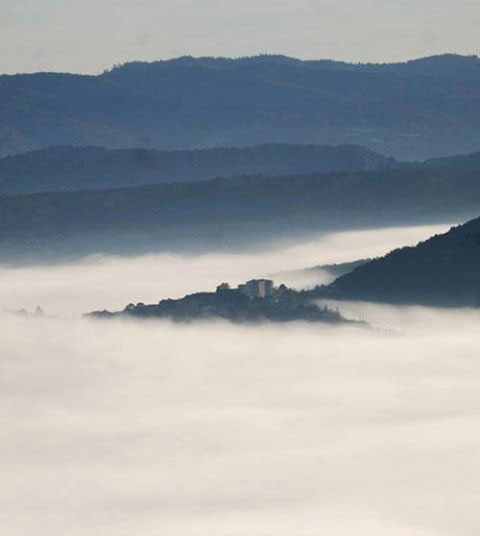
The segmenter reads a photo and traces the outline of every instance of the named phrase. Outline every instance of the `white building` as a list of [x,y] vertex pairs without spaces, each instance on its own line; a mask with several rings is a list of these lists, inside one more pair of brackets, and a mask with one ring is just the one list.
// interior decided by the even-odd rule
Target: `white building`
[[273,294],[273,281],[265,279],[254,279],[247,282],[238,286],[238,290],[244,294],[252,298],[254,297],[263,298],[271,297]]

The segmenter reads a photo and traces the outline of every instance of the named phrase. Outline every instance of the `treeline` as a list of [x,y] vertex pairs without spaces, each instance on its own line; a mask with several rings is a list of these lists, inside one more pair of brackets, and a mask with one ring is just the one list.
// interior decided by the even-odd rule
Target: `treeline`
[[280,56],[266,56],[236,60],[217,58],[181,58],[171,61],[128,64],[96,76],[44,73],[0,77],[0,156],[61,144],[132,148],[139,147],[166,149],[243,146],[268,142],[364,145],[374,150],[406,161],[477,150],[480,144],[480,60],[473,56],[445,55],[403,63],[376,65],[321,61],[302,61]]
[[0,251],[3,259],[94,253],[100,251],[124,253],[135,252],[246,246],[265,247],[270,241],[312,232],[378,226],[454,221],[476,216],[480,205],[480,171],[466,171],[434,170],[410,167],[386,171],[301,175],[281,177],[248,177],[120,189],[22,195],[0,196]]
[[59,146],[0,159],[0,193],[25,193],[80,190],[85,189],[103,189],[170,182],[206,180],[215,178],[257,174],[268,175],[359,170],[389,169],[397,164],[393,158],[388,158],[360,146],[332,146],[267,144],[259,146],[243,148],[220,148],[203,150],[163,151],[140,149],[107,150],[103,148]]
[[319,287],[309,293],[310,297],[328,297],[394,303],[432,305],[439,306],[476,307],[480,306],[480,217],[463,225],[452,228],[448,233],[434,236],[414,247],[407,247],[394,250],[385,256],[371,261],[340,277],[328,287]]

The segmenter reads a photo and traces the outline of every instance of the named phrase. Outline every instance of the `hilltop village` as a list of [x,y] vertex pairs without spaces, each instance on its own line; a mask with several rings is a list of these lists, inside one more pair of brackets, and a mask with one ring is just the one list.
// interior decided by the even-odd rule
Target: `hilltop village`
[[122,311],[113,313],[105,310],[91,313],[89,317],[98,318],[128,317],[141,318],[163,318],[181,322],[186,322],[198,320],[221,319],[239,323],[248,323],[266,321],[277,322],[300,321],[339,323],[349,322],[336,311],[307,302],[301,294],[283,285],[275,287],[272,280],[264,279],[252,279],[233,288],[227,283],[222,283],[217,287],[215,292],[204,292],[188,295],[180,299],[165,299],[156,304],[147,305],[143,303],[130,304]]

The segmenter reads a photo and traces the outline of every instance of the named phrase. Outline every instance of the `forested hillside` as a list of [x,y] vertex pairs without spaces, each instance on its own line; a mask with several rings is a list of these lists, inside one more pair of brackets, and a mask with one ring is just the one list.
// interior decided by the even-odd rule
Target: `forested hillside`
[[476,171],[480,169],[480,152],[476,152],[468,155],[457,155],[449,157],[444,157],[428,160],[422,164],[424,167],[428,167],[433,169],[468,170]]
[[448,233],[435,236],[415,246],[395,250],[385,256],[358,267],[352,272],[338,278],[328,289],[327,294],[343,298],[395,303],[453,306],[480,306],[480,217],[463,225],[451,229]]
[[122,189],[0,196],[0,251],[3,260],[44,256],[80,255],[102,251],[124,253],[178,249],[203,250],[207,248],[248,246],[263,249],[272,241],[320,231],[416,223],[460,221],[476,215],[480,204],[480,172],[402,168],[396,170],[269,177],[256,176],[188,183],[178,183]]
[[151,63],[132,63],[116,67],[98,76],[44,73],[0,77],[0,156],[59,144],[104,146],[110,148],[141,147],[163,149],[205,148],[223,146],[244,146],[269,142],[319,144],[359,144],[381,153],[405,160],[422,160],[433,157],[476,151],[480,146],[480,60],[475,56],[444,55],[398,64],[351,64],[329,61],[302,61],[281,56],[261,56],[234,60],[222,58],[185,58]]
[[246,148],[219,148],[206,150],[166,151],[139,149],[110,150],[93,147],[58,146],[0,159],[0,193],[25,193],[123,187],[170,182],[203,180],[222,177],[259,174],[266,175],[282,175],[300,173],[386,169],[396,166],[395,159],[385,157],[360,146],[326,146],[270,144]]

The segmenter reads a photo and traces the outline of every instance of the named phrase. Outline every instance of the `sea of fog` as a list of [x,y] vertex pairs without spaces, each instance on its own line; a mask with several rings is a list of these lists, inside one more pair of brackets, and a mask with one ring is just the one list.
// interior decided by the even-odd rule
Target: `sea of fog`
[[96,321],[79,318],[79,313],[94,308],[121,307],[128,301],[156,301],[162,297],[213,287],[221,280],[237,281],[251,276],[382,254],[390,248],[415,242],[443,229],[414,228],[339,234],[260,255],[207,255],[194,257],[152,256],[139,259],[95,258],[75,265],[0,270],[0,303],[9,308],[44,306],[50,316],[39,318],[0,313],[0,527],[5,535],[94,536],[419,536],[476,536],[480,525],[480,428],[480,360],[479,313],[471,310],[441,310],[348,303],[338,304],[351,316],[364,318],[379,329],[306,324],[239,326],[217,322],[179,326],[166,322]]
[[449,225],[437,225],[335,233],[310,237],[308,241],[271,246],[267,243],[264,250],[247,251],[235,254],[209,253],[194,256],[165,254],[129,258],[97,256],[87,258],[74,264],[64,264],[23,268],[9,268],[0,266],[0,308],[15,310],[24,308],[31,311],[39,304],[48,315],[63,316],[77,316],[95,309],[122,309],[130,302],[155,303],[164,298],[177,298],[191,292],[214,290],[218,284],[224,281],[234,285],[254,277],[273,276],[278,284],[284,282],[298,287],[331,281],[326,274],[295,276],[281,273],[331,263],[343,262],[382,255],[396,247],[415,244],[435,234],[448,231]]

